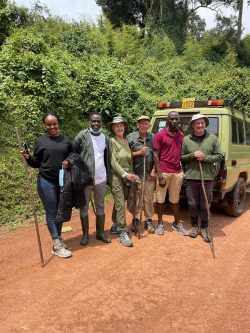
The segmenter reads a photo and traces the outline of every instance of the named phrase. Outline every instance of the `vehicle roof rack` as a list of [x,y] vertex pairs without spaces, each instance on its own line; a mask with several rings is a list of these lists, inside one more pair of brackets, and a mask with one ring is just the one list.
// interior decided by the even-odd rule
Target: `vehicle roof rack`
[[233,107],[233,103],[232,100],[228,99],[219,99],[201,100],[197,100],[187,101],[189,102],[184,105],[185,98],[183,101],[179,102],[163,102],[157,103],[156,107],[159,109],[172,108],[183,108],[209,107],[221,107],[228,106],[232,108]]

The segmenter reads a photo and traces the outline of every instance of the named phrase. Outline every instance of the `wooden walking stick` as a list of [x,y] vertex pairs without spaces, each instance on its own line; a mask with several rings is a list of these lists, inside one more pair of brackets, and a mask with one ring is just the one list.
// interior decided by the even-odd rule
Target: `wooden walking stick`
[[211,230],[210,218],[211,216],[209,206],[207,195],[205,189],[204,181],[204,177],[202,168],[201,161],[199,161],[200,174],[201,176],[202,188],[205,200],[207,210],[208,220],[208,231],[211,238],[211,242],[209,242],[210,248],[213,256],[215,259],[215,249],[214,245],[213,238]]
[[[140,201],[139,185],[137,181],[132,183],[131,182],[131,186],[130,190],[132,193],[132,198],[130,204],[130,208],[132,211],[132,223],[134,224],[134,228],[135,236],[137,236],[138,232],[138,226],[137,211],[139,211]],[[132,169],[132,173],[134,173],[134,163],[133,152],[132,148],[134,144],[134,143],[132,140],[129,145],[131,150]]]
[[139,221],[136,216],[137,216],[137,211],[139,211],[140,201],[139,181],[137,182],[138,181],[134,182],[132,186],[133,186],[134,196],[135,205],[133,213],[133,219],[135,222],[135,236],[138,236]]
[[[146,167],[146,154],[144,154],[143,159],[143,176],[141,190],[141,194],[140,209],[140,213],[138,229],[138,238],[139,240],[141,235],[140,233],[140,229],[142,221],[142,216],[144,199],[145,185]],[[146,136],[144,139],[144,147],[146,147]]]
[[[37,239],[39,251],[40,256],[41,266],[44,267],[44,261],[42,247],[41,242],[39,229],[38,224],[36,211],[34,199],[34,194],[32,190],[31,177],[31,175],[28,169],[27,163],[22,153],[21,152],[23,164],[26,176],[27,181],[27,185],[29,193],[29,202],[31,207],[33,211],[33,215],[35,226]],[[17,128],[15,128],[17,140],[18,142],[20,152],[23,150],[21,137],[20,136]]]
[[96,217],[96,214],[97,216],[95,207],[94,202],[91,194],[90,196],[90,200],[93,211]]

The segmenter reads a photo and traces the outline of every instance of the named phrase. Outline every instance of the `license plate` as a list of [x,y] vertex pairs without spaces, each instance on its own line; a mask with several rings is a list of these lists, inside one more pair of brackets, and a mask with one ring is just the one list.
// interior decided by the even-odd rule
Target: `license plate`
[[185,98],[187,99],[183,99],[182,103],[182,107],[183,109],[188,108],[194,108],[195,100],[194,98]]

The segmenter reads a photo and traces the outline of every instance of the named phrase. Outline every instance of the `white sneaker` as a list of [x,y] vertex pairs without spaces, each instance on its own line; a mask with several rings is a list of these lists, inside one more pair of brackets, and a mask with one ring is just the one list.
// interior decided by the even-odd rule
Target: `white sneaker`
[[163,223],[158,223],[158,224],[155,229],[155,233],[159,235],[163,235],[165,230],[164,227]]
[[118,239],[118,241],[122,243],[123,245],[127,247],[131,247],[133,246],[133,242],[132,241],[129,237],[127,231],[122,231],[119,236]]
[[174,221],[172,224],[172,229],[178,232],[182,235],[184,236],[188,236],[189,234],[185,229],[180,221],[177,225]]
[[60,240],[62,246],[66,249],[68,249],[68,247],[64,240],[63,240],[62,236],[59,236],[59,240]]
[[53,240],[52,254],[58,256],[62,258],[67,258],[71,256],[72,256],[72,255],[71,251],[70,251],[63,247],[59,238]]

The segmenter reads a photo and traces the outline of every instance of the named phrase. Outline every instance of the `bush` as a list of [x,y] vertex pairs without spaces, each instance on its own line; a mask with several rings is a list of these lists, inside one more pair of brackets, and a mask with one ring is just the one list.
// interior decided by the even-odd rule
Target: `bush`
[[[1,223],[14,223],[29,217],[32,211],[28,203],[27,182],[15,134],[15,127],[19,129],[22,136],[32,150],[35,137],[43,133],[42,117],[45,112],[55,112],[61,118],[60,127],[62,132],[72,138],[82,129],[88,127],[88,114],[94,110],[101,112],[104,118],[104,131],[108,132],[107,124],[117,113],[122,115],[129,121],[129,129],[134,130],[137,117],[143,114],[151,116],[154,112],[156,103],[163,100],[172,101],[180,100],[184,97],[193,97],[197,99],[220,98],[232,98],[239,109],[248,111],[250,98],[250,69],[237,67],[237,55],[230,46],[217,57],[213,56],[216,49],[205,41],[213,38],[211,34],[198,41],[189,39],[183,47],[183,56],[177,54],[173,43],[165,33],[147,35],[145,31],[133,26],[124,26],[118,30],[113,29],[107,20],[99,21],[99,27],[83,22],[79,24],[67,23],[50,17],[43,20],[36,18],[33,25],[15,29],[6,40],[0,51],[0,145],[2,157],[0,164],[0,190],[1,208],[0,219]],[[29,169],[33,176],[32,187],[36,193],[36,171]],[[242,49],[247,53],[248,38],[242,40]],[[36,194],[38,210],[41,211],[41,205]]]

